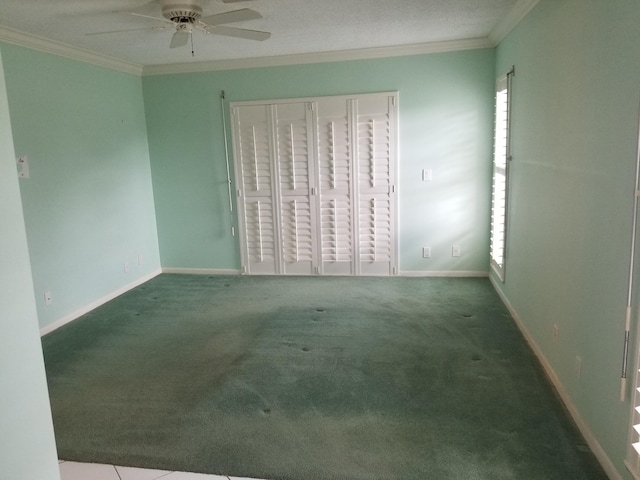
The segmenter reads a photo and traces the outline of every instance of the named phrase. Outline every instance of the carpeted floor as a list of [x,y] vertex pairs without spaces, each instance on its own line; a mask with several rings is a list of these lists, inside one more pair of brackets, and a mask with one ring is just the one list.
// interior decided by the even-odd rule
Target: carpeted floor
[[61,459],[280,480],[502,480],[607,479],[576,431],[536,361],[487,279],[286,277],[222,277],[162,275],[43,338],[43,345],[59,455]]

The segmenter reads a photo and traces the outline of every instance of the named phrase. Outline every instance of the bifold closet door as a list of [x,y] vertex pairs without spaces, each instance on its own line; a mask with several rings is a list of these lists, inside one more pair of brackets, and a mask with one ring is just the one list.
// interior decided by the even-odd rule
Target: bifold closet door
[[263,106],[248,106],[234,110],[235,121],[234,125],[237,143],[236,178],[239,196],[239,232],[241,240],[242,263],[245,273],[266,274],[275,274],[281,261],[277,236],[277,207],[274,201],[274,186],[273,143],[270,132],[269,110]]
[[396,136],[396,97],[388,96],[375,96],[369,95],[354,100],[357,126],[357,196],[358,200],[357,211],[358,239],[357,243],[358,255],[358,274],[367,275],[392,275],[397,273],[396,244],[396,208],[395,204],[396,194],[395,152]]
[[242,266],[243,272],[257,274],[392,275],[397,273],[395,192],[396,98],[396,94],[373,94],[352,96],[232,104],[235,167]]
[[276,197],[280,215],[280,237],[282,257],[281,273],[309,275],[316,272],[316,259],[314,236],[317,221],[311,198],[311,187],[315,182],[312,166],[312,130],[311,111],[308,103],[288,103],[270,106],[275,133],[276,149],[275,161],[276,171]]
[[352,113],[350,100],[342,98],[326,98],[314,104],[314,109],[316,113],[318,185],[317,207],[320,219],[317,231],[317,237],[320,248],[321,273],[331,275],[350,275],[356,273],[354,233],[353,176],[353,150],[351,146],[352,132],[350,118]]

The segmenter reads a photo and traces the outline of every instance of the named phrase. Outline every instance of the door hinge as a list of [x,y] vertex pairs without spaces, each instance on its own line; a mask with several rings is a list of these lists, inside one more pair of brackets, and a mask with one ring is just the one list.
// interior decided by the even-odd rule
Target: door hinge
[[242,193],[241,189],[237,189],[237,196],[239,199],[242,195]]

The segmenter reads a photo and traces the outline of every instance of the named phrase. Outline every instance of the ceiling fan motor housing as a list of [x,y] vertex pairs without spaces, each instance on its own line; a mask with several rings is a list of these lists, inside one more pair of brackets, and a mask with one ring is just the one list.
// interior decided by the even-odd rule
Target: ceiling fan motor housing
[[201,18],[203,10],[199,5],[193,3],[177,4],[170,3],[162,6],[162,16],[174,22],[180,24],[194,24]]

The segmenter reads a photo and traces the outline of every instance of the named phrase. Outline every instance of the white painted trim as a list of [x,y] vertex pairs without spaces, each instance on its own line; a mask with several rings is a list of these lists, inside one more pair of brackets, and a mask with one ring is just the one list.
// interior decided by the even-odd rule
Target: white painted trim
[[537,4],[540,0],[519,0],[506,17],[493,29],[488,38],[493,45],[496,46],[504,39]]
[[221,60],[205,62],[197,62],[177,64],[150,65],[143,67],[143,75],[147,76],[168,74],[201,72],[292,65],[371,59],[400,56],[418,55],[476,49],[491,48],[495,46],[488,38],[471,39],[400,46],[358,49],[330,52],[322,52],[252,58]]
[[197,268],[162,268],[162,273],[167,274],[174,274],[197,275],[240,275],[242,270],[238,269],[219,269]]
[[533,337],[527,329],[524,323],[501,289],[501,285],[495,280],[493,276],[489,276],[490,280],[494,288],[514,319],[514,321],[532,350],[540,362],[545,372],[557,391],[570,414],[586,441],[592,451],[603,468],[610,480],[623,480],[622,476],[617,470],[613,463],[606,453],[582,416],[540,348]]
[[535,6],[540,0],[519,0],[506,18],[495,27],[488,37],[408,45],[357,49],[329,52],[317,52],[311,53],[249,58],[219,60],[215,61],[152,65],[143,66],[56,41],[15,30],[5,26],[0,26],[0,40],[9,43],[120,71],[137,75],[156,75],[213,71],[332,62],[428,54],[488,48],[493,48],[505,38],[508,34]]
[[85,314],[125,293],[134,288],[148,281],[162,273],[160,269],[154,271],[124,286],[113,291],[107,295],[97,300],[86,305],[75,311],[40,329],[40,335],[43,336],[75,320]]
[[49,39],[21,32],[4,26],[0,26],[0,41],[2,41],[16,45],[29,48],[43,52],[62,56],[83,62],[116,70],[137,75],[142,75],[143,67],[139,65],[96,53],[92,51],[83,49]]
[[405,277],[478,277],[485,278],[489,276],[489,271],[400,271],[398,276]]

